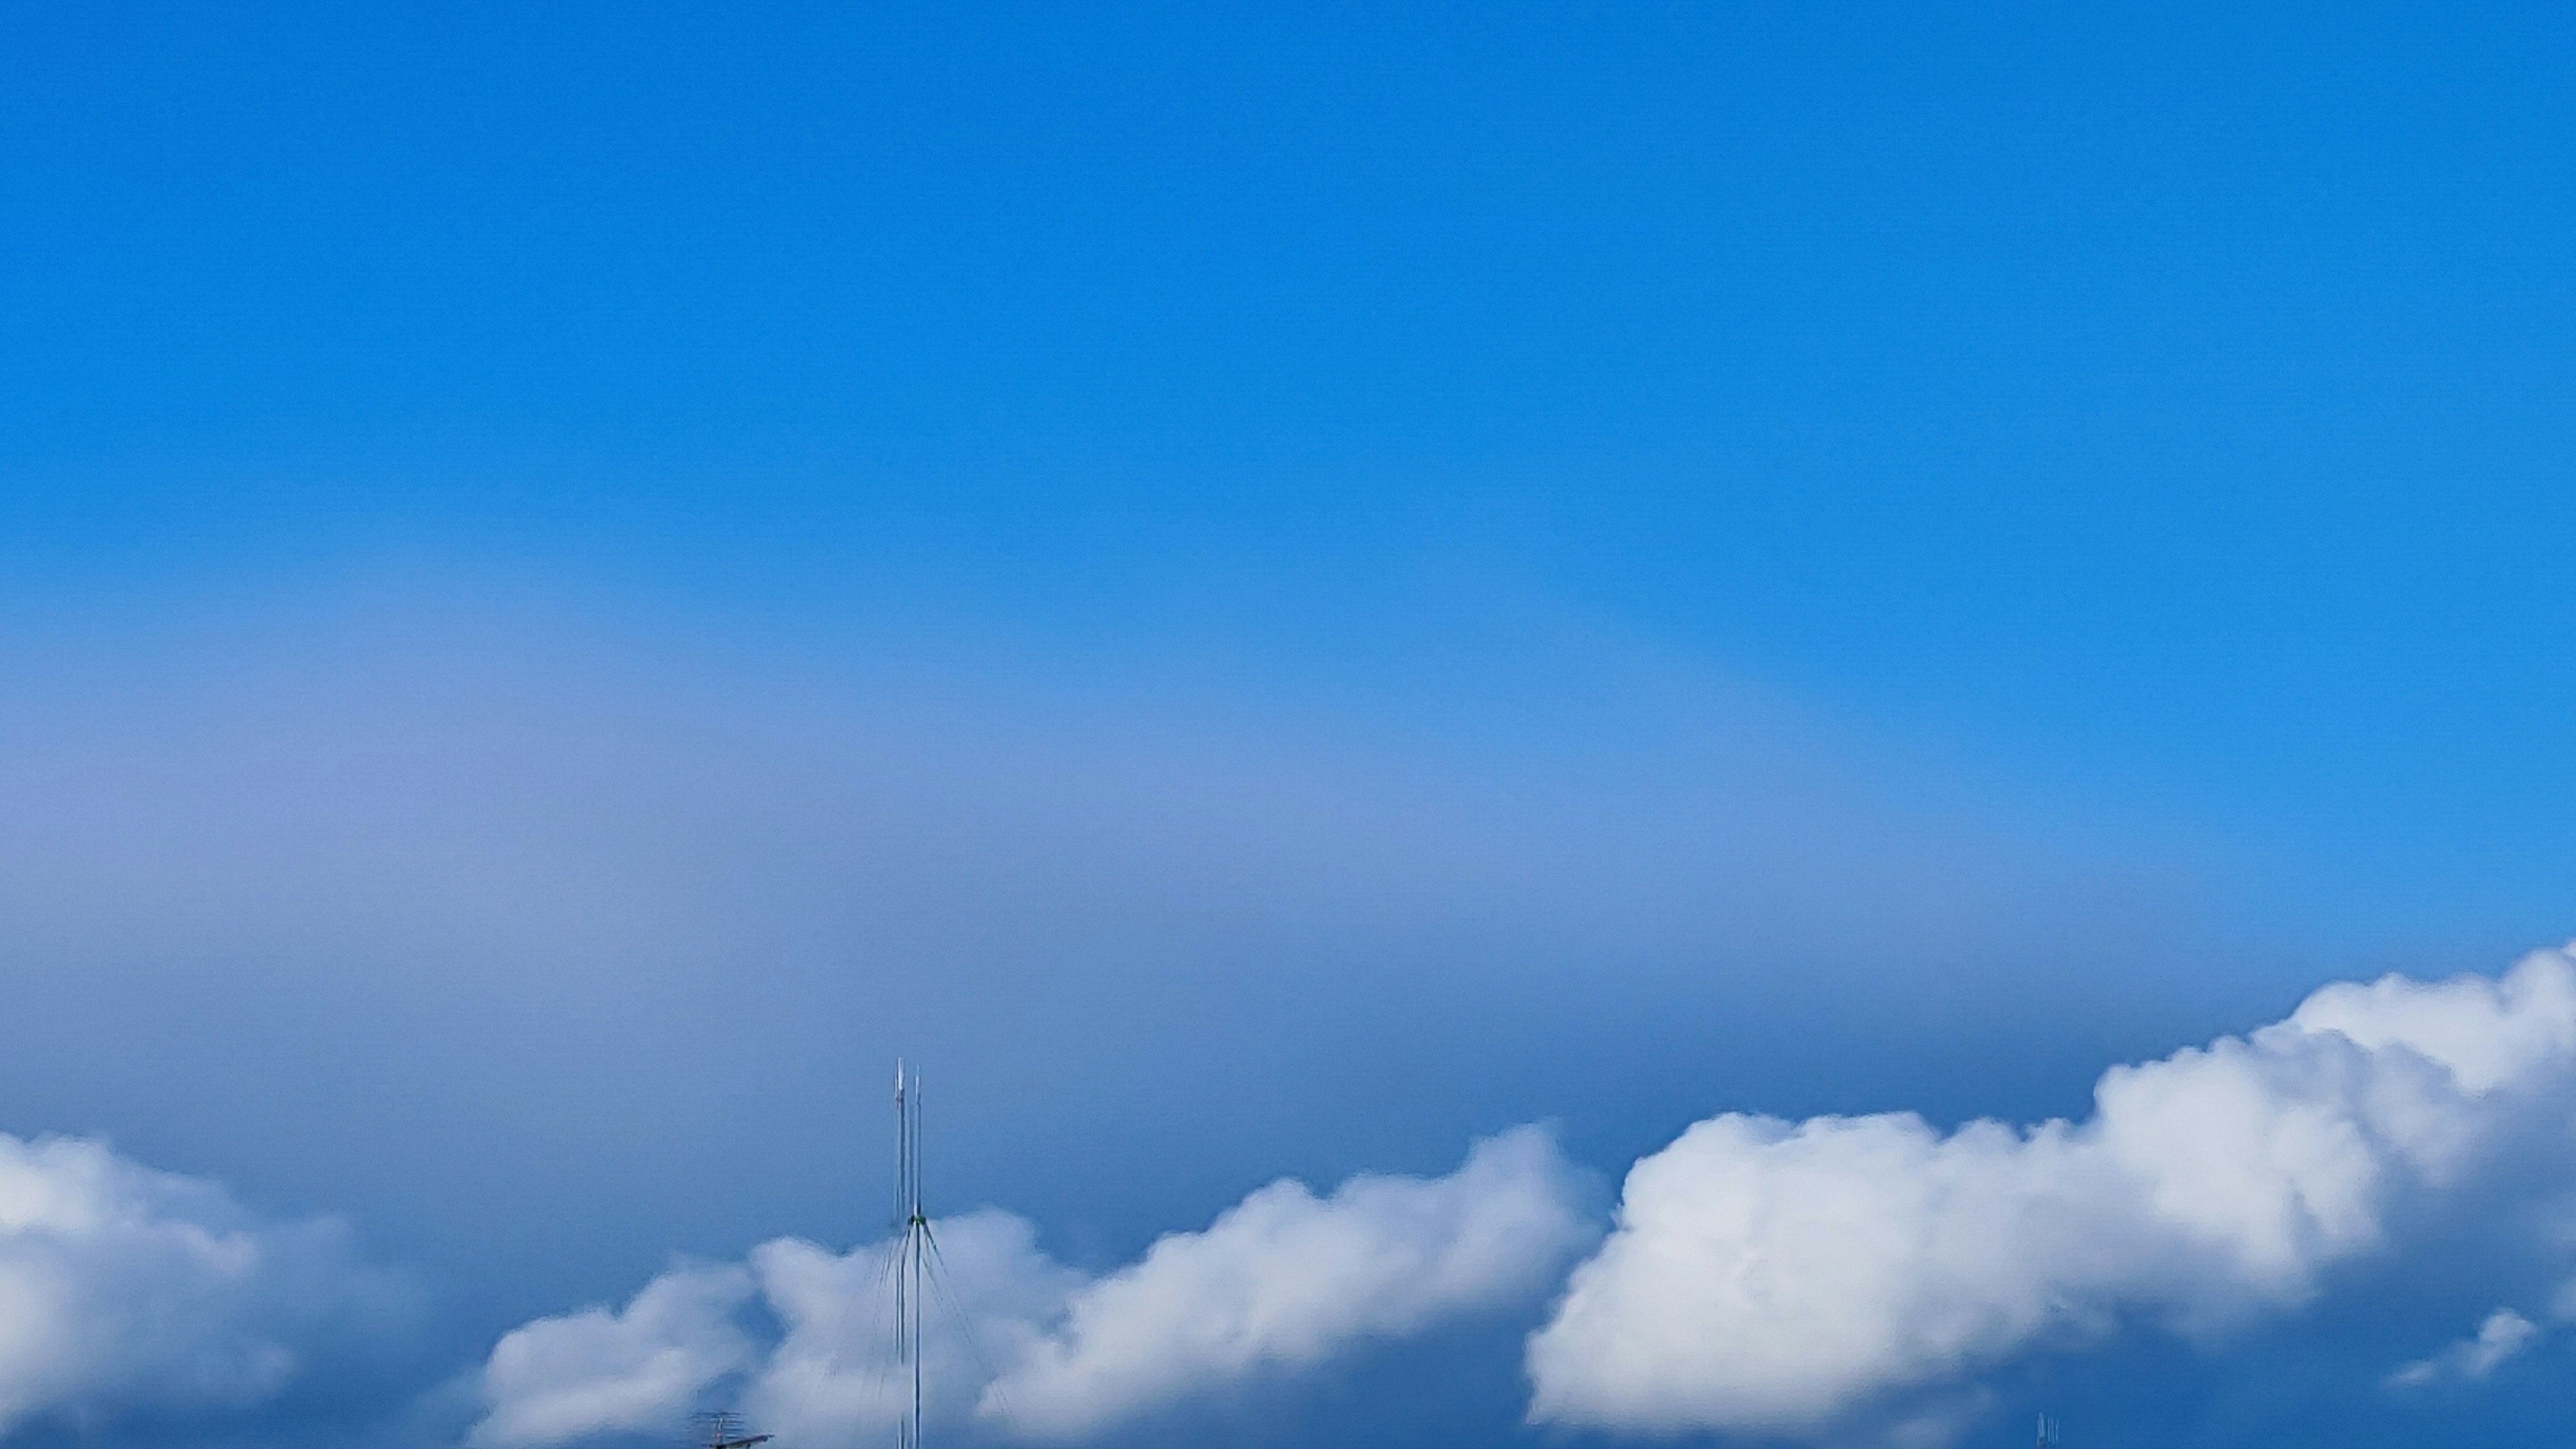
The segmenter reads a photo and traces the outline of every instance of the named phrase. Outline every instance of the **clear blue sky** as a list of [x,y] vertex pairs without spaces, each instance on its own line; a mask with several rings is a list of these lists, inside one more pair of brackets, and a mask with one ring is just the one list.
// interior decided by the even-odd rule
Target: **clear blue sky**
[[[1604,1174],[1716,1109],[1919,1106],[1936,1117],[2074,1111],[2099,1066],[2265,1020],[2330,975],[2481,968],[2576,932],[2576,572],[2575,28],[2538,6],[1002,5],[21,8],[0,21],[0,616],[22,881],[6,898],[23,1011],[54,1043],[0,1074],[0,1128],[94,1132],[283,1208],[343,1210],[386,1251],[453,1278],[421,1360],[464,1353],[519,1317],[621,1292],[674,1248],[721,1255],[775,1230],[837,1234],[837,1193],[877,1171],[862,1109],[895,1048],[958,1063],[960,1193],[1011,1201],[1104,1261],[1278,1173],[1441,1168],[1466,1134],[1548,1115]],[[711,1011],[766,1063],[747,1084],[666,1080]],[[1511,1389],[1462,1373],[1457,1415],[1404,1433],[1509,1436]],[[883,852],[899,882],[856,905],[812,863]],[[508,1231],[588,1196],[627,1204],[593,1232]],[[722,1170],[778,1185],[711,1205],[688,1175]],[[903,822],[853,844],[835,790]],[[2213,1389],[2207,1442],[2263,1416]],[[1365,1381],[1314,1432],[1344,1434]]]
[[1493,593],[1579,610],[1853,712],[2319,845],[2554,880],[2549,829],[2564,788],[2567,312],[2565,34],[2523,8],[2272,7],[2098,11],[1655,7],[1053,8],[470,9],[404,18],[256,5],[12,18],[9,31],[6,323],[0,425],[13,594],[43,600],[350,572],[391,556],[513,571],[661,601],[840,612],[910,608],[1312,662]]

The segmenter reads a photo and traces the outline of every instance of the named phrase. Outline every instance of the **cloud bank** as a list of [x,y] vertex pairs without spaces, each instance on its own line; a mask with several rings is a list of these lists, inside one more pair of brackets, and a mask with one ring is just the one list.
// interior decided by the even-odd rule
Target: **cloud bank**
[[[2336,1293],[2373,1293],[2373,1272],[2447,1273],[2464,1242],[2498,1245],[2540,1300],[2496,1306],[2469,1337],[2394,1370],[2352,1364],[2354,1390],[2481,1384],[2576,1314],[2576,1244],[2576,956],[2547,950],[2495,978],[2334,984],[2314,993],[2283,1021],[2102,1075],[2086,1118],[1938,1129],[1912,1113],[1786,1120],[1732,1113],[1704,1120],[1632,1167],[1610,1233],[1561,1282],[1556,1275],[1593,1236],[1569,1170],[1544,1132],[1525,1128],[1479,1144],[1459,1171],[1442,1178],[1357,1177],[1323,1197],[1290,1180],[1257,1190],[1202,1230],[1166,1235],[1131,1264],[1095,1278],[1047,1257],[1026,1220],[991,1210],[943,1221],[948,1295],[978,1327],[972,1339],[948,1323],[929,1346],[934,1415],[956,1433],[1033,1443],[1098,1441],[1176,1404],[1323,1364],[1364,1345],[1558,1294],[1525,1347],[1532,1422],[1637,1436],[1708,1432],[1839,1442],[1940,1442],[1976,1414],[1989,1376],[2034,1355],[2082,1350],[2143,1329],[2208,1345]],[[841,1253],[781,1238],[736,1265],[676,1267],[624,1306],[538,1320],[504,1338],[484,1367],[475,1449],[538,1449],[612,1431],[657,1429],[719,1393],[802,1443],[849,1445],[882,1433],[904,1410],[883,1290],[884,1245]]]
[[[2284,1022],[2102,1076],[2090,1118],[2020,1128],[1983,1120],[1944,1134],[1913,1114],[1785,1120],[1728,1113],[1699,1123],[1629,1172],[1613,1233],[1573,1275],[1551,1319],[1527,1344],[1534,1421],[1632,1432],[1739,1431],[1815,1438],[1919,1418],[1978,1373],[2033,1350],[2081,1345],[2135,1319],[2198,1335],[2307,1301],[2337,1264],[2405,1247],[2407,1235],[2498,1210],[2500,1191],[2538,1201],[2568,1184],[2565,1120],[2576,1063],[2576,962],[2557,950],[2528,957],[2503,978],[2334,984],[2313,994]],[[2534,1336],[2516,1313],[2427,1374],[2489,1370]],[[2488,1170],[2509,1157],[2525,1168],[2505,1186]],[[2556,1171],[2528,1172],[2534,1157],[2555,1153]]]
[[[1477,1144],[1460,1170],[1441,1178],[1356,1176],[1325,1197],[1286,1179],[1257,1190],[1202,1230],[1165,1235],[1131,1265],[1094,1279],[1045,1256],[1025,1220],[992,1210],[940,1221],[947,1299],[963,1312],[943,1314],[926,1352],[934,1416],[1021,1441],[1068,1441],[1257,1376],[1312,1369],[1369,1341],[1411,1337],[1452,1319],[1535,1299],[1590,1237],[1577,1180],[1543,1130],[1523,1127]],[[797,1239],[761,1244],[742,1267],[682,1266],[654,1281],[622,1310],[595,1309],[527,1324],[501,1339],[480,1375],[487,1412],[470,1433],[475,1449],[534,1449],[603,1433],[669,1425],[717,1385],[738,1382],[741,1402],[765,1427],[814,1445],[854,1444],[891,1426],[909,1400],[894,1371],[882,1244],[838,1254]]]
[[212,1182],[149,1169],[92,1140],[59,1136],[27,1140],[0,1133],[0,1434],[54,1416],[92,1423],[133,1413],[219,1415],[250,1409],[274,1398],[330,1350],[388,1328],[404,1297],[395,1282],[357,1261],[344,1227],[329,1219],[281,1224],[262,1221]]

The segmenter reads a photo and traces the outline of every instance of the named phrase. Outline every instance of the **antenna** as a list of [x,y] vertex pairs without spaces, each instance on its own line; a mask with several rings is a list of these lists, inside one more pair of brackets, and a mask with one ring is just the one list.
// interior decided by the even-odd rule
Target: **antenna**
[[768,1434],[744,1435],[739,1415],[729,1412],[715,1412],[696,1415],[697,1420],[706,1433],[697,1449],[748,1449],[769,1441],[773,1436]]
[[2059,1449],[2059,1435],[2060,1427],[2057,1421],[2044,1414],[2039,1415],[2036,1441],[2037,1449]]
[[896,1203],[901,1229],[894,1274],[898,1365],[909,1369],[911,1396],[909,1419],[899,1427],[898,1449],[921,1449],[923,1408],[922,1325],[926,1277],[935,1248],[922,1207],[920,1177],[922,1103],[919,1079],[898,1060],[894,1101],[898,1118]]

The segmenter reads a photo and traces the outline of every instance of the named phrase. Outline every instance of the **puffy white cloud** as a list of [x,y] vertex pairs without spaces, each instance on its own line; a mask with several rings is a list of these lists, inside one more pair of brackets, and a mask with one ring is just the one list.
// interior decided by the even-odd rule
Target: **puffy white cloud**
[[2488,1315],[2474,1335],[2452,1345],[2433,1356],[2401,1366],[2387,1377],[2387,1386],[2395,1389],[2418,1388],[2446,1380],[2484,1381],[2501,1364],[2525,1351],[2543,1335],[2542,1327],[2510,1308],[2501,1308]]
[[1565,1189],[1565,1172],[1547,1135],[1524,1129],[1480,1144],[1460,1172],[1438,1180],[1360,1176],[1322,1200],[1292,1180],[1254,1192],[1204,1231],[1166,1235],[1138,1262],[1073,1294],[1062,1322],[985,1393],[983,1409],[1007,1413],[1021,1432],[1039,1437],[1078,1438],[1137,1409],[1268,1368],[1297,1369],[1315,1365],[1358,1339],[1404,1337],[1447,1317],[1526,1297],[1591,1235]]
[[2399,978],[2321,989],[2280,1024],[2104,1074],[2089,1119],[2019,1128],[1981,1121],[1944,1134],[1911,1114],[1790,1121],[1730,1114],[1699,1123],[1630,1171],[1613,1234],[1575,1273],[1552,1319],[1528,1342],[1533,1419],[1653,1432],[1713,1428],[1823,1437],[1875,1416],[1888,1423],[1917,1415],[1976,1372],[2036,1346],[2079,1342],[2139,1314],[2199,1332],[2308,1298],[2329,1266],[2385,1247],[2393,1224],[2469,1200],[2459,1187],[2488,1158],[2564,1116],[2576,1054],[2576,962],[2550,951],[2527,958],[2499,982],[2471,977],[2432,985]]
[[[896,1364],[886,1245],[874,1245],[838,1255],[798,1239],[763,1243],[750,1257],[765,1303],[785,1332],[761,1364],[744,1402],[763,1427],[801,1444],[878,1443],[910,1407],[910,1384]],[[925,1414],[950,1423],[965,1421],[994,1372],[1028,1354],[1086,1279],[1038,1250],[1032,1225],[1013,1214],[988,1209],[937,1222],[938,1270],[923,1346]]]
[[[876,1441],[909,1410],[911,1382],[897,1360],[889,1243],[870,1244],[840,1254],[802,1239],[780,1238],[757,1245],[743,1265],[680,1265],[651,1281],[622,1310],[595,1307],[522,1325],[498,1341],[478,1376],[484,1414],[467,1435],[472,1449],[530,1449],[623,1432],[668,1433],[719,1386],[764,1429],[805,1445]],[[1037,1250],[1032,1225],[1014,1215],[988,1209],[935,1223],[940,1249],[936,1312],[925,1315],[924,1376],[929,1414],[951,1422],[967,1420],[992,1373],[992,1355],[1024,1353],[1085,1280]]]
[[598,1308],[532,1322],[508,1333],[492,1349],[481,1379],[488,1411],[468,1435],[476,1449],[513,1449],[604,1432],[666,1427],[683,1418],[706,1388],[743,1365],[752,1355],[752,1342],[733,1320],[752,1293],[751,1276],[740,1267],[678,1267],[650,1282],[621,1312]]
[[[925,1356],[930,1415],[1013,1439],[1071,1439],[1254,1375],[1311,1368],[1366,1341],[1415,1335],[1451,1318],[1533,1299],[1590,1236],[1574,1178],[1545,1132],[1526,1127],[1477,1144],[1460,1170],[1442,1178],[1358,1176],[1322,1198],[1292,1180],[1260,1188],[1203,1230],[1165,1235],[1134,1264],[1095,1280],[1044,1255],[1027,1221],[992,1209],[936,1223],[942,1265]],[[470,1436],[479,1449],[526,1449],[675,1421],[711,1386],[736,1377],[740,1400],[764,1427],[818,1447],[872,1441],[908,1409],[909,1381],[896,1370],[885,1244],[838,1254],[797,1239],[762,1243],[741,1269],[674,1269],[616,1314],[601,1308],[528,1324],[501,1339],[481,1375],[488,1413]]]
[[249,1408],[279,1393],[325,1348],[388,1326],[404,1295],[393,1281],[356,1261],[344,1227],[327,1219],[278,1225],[256,1218],[214,1183],[145,1168],[94,1140],[57,1137],[26,1140],[0,1133],[0,1432],[49,1414],[107,1417],[133,1410],[229,1411]]

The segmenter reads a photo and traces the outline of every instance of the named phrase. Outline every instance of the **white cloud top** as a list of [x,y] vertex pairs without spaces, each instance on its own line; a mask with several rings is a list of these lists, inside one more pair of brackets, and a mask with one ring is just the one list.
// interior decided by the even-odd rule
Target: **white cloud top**
[[[894,1320],[886,1296],[887,1247],[875,1244],[838,1255],[801,1240],[781,1239],[760,1246],[751,1256],[765,1302],[786,1333],[757,1367],[744,1404],[763,1427],[802,1444],[883,1443],[909,1405],[909,1382],[898,1373],[893,1353]],[[942,1269],[925,1324],[925,1413],[944,1423],[966,1422],[994,1372],[1026,1356],[1087,1280],[1037,1249],[1033,1225],[1011,1214],[989,1209],[936,1223]]]
[[666,1429],[684,1419],[701,1390],[749,1360],[753,1344],[732,1319],[751,1294],[750,1276],[739,1267],[681,1267],[661,1275],[619,1312],[598,1308],[530,1323],[506,1334],[492,1350],[481,1377],[490,1410],[468,1436],[475,1449],[557,1442],[603,1432]]
[[[1258,1375],[1310,1369],[1369,1340],[1410,1337],[1453,1318],[1533,1300],[1590,1237],[1574,1178],[1545,1132],[1525,1127],[1477,1144],[1457,1173],[1434,1179],[1361,1175],[1322,1198],[1292,1180],[1260,1188],[1203,1230],[1165,1235],[1134,1264],[1094,1280],[1045,1256],[1026,1221],[992,1210],[939,1222],[946,1292],[972,1325],[971,1339],[943,1312],[926,1351],[934,1415],[956,1423],[972,1416],[1002,1436],[1032,1440],[1072,1439]],[[488,1412],[471,1433],[476,1449],[535,1449],[611,1431],[668,1425],[718,1382],[740,1375],[742,1403],[767,1427],[816,1447],[857,1443],[881,1434],[907,1407],[909,1387],[892,1372],[892,1322],[883,1305],[884,1245],[838,1254],[795,1239],[761,1244],[744,1269],[677,1268],[619,1312],[596,1309],[524,1325],[497,1345],[481,1376]],[[743,1323],[755,1299],[781,1330],[755,1347]]]
[[2191,1330],[2306,1298],[2328,1266],[2384,1246],[2402,1201],[2461,1206],[2460,1183],[2519,1131],[2563,1115],[2576,1054],[2576,962],[2551,951],[2529,957],[2503,979],[2331,985],[2272,1027],[2104,1074],[2091,1118],[2021,1129],[1983,1121],[1943,1134],[1911,1114],[1789,1121],[1731,1114],[1704,1121],[1630,1171],[1614,1232],[1574,1276],[1553,1317],[1528,1343],[1534,1420],[1633,1431],[1735,1430],[1820,1437],[1866,1419],[1916,1416],[1963,1379],[2031,1348],[2080,1342],[2125,1317],[2149,1314]]
[[0,1133],[0,1433],[46,1415],[102,1417],[138,1408],[221,1413],[254,1407],[286,1388],[325,1343],[344,1343],[380,1325],[400,1297],[390,1282],[354,1261],[344,1229],[330,1220],[281,1225],[262,1222],[211,1182],[147,1169],[93,1140],[62,1138],[27,1140]]
[[1003,1411],[1036,1438],[1080,1437],[1140,1409],[1267,1369],[1307,1369],[1361,1339],[1409,1337],[1440,1320],[1535,1294],[1590,1233],[1570,1206],[1554,1144],[1540,1131],[1524,1129],[1480,1144],[1461,1171],[1440,1180],[1360,1176],[1322,1200],[1292,1180],[1261,1188],[1200,1232],[1171,1234],[1156,1242],[1139,1262],[1077,1291],[1062,1318],[983,1398],[985,1412]]

